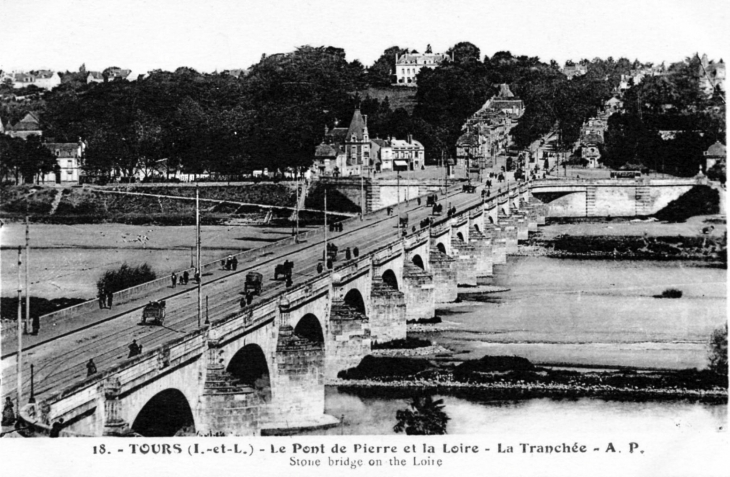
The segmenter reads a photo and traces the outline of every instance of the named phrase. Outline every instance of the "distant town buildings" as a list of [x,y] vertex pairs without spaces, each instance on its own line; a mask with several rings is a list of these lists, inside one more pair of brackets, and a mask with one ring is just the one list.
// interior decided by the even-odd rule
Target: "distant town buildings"
[[11,81],[13,88],[17,89],[27,87],[32,85],[42,89],[50,90],[61,84],[61,79],[57,71],[46,70],[37,70],[27,72],[17,71],[6,73],[0,78],[0,82]]
[[94,71],[89,71],[86,79],[87,83],[99,83],[107,81],[124,80],[133,81],[139,79],[132,76],[132,70],[114,67],[112,68],[108,68],[102,72]]
[[338,175],[342,177],[353,175],[366,174],[373,170],[411,170],[420,169],[425,163],[425,149],[423,145],[409,134],[405,140],[401,140],[393,138],[382,139],[370,137],[367,128],[367,116],[361,114],[360,110],[356,108],[348,128],[336,126],[330,129],[325,128],[325,133],[322,143],[316,148],[313,168],[315,173],[322,175]]
[[416,86],[416,77],[422,68],[434,68],[448,58],[447,54],[437,53],[433,53],[429,44],[425,53],[421,54],[416,52],[408,53],[401,55],[396,54],[395,63],[395,67],[396,85],[401,86]]
[[514,95],[507,84],[501,84],[498,94],[488,99],[481,108],[470,117],[462,128],[465,132],[461,135],[456,144],[457,162],[461,166],[492,171],[497,168],[497,157],[506,153],[510,143],[509,132],[523,114],[525,109],[523,101]]

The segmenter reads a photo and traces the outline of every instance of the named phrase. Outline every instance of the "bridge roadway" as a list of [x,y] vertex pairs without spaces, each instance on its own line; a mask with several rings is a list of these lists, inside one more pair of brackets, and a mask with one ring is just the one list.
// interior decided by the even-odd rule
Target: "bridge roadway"
[[[95,325],[38,344],[23,354],[23,374],[22,403],[26,403],[30,393],[30,364],[34,364],[34,395],[39,401],[86,377],[86,363],[93,358],[99,373],[127,359],[129,345],[135,338],[147,351],[197,328],[197,294],[195,286],[189,284],[189,290],[181,293],[179,289],[165,288],[164,297],[167,301],[167,315],[164,327],[140,326],[141,308],[151,297],[147,296],[125,306],[131,310]],[[221,318],[239,309],[245,274],[250,270],[260,271],[264,276],[264,292],[254,302],[274,296],[285,287],[284,281],[273,280],[274,264],[279,263],[286,258],[294,262],[293,281],[297,282],[317,275],[316,266],[322,259],[323,240],[319,237],[308,242],[285,247],[269,256],[259,258],[255,264],[242,263],[239,270],[221,277],[203,277],[203,320],[205,316],[205,295],[209,300],[209,320]],[[384,210],[367,215],[362,223],[349,224],[342,233],[328,233],[328,240],[339,247],[338,263],[344,260],[345,247],[358,247],[362,254],[384,246],[388,235],[397,240],[397,213],[388,218]],[[15,400],[16,380],[16,357],[14,353],[2,359],[2,399],[8,396]],[[481,202],[480,189],[474,195],[450,189],[448,200],[438,194],[445,208],[451,203],[458,211]],[[403,207],[409,212],[409,228],[429,216],[430,207],[418,206],[415,199]],[[101,315],[109,310],[99,310],[93,314]],[[161,299],[158,293],[154,298]]]

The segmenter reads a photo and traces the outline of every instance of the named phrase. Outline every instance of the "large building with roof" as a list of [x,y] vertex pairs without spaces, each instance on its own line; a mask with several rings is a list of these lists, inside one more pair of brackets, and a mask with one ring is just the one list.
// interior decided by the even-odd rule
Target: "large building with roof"
[[32,135],[42,136],[43,132],[41,128],[38,114],[34,112],[28,112],[21,120],[13,124],[10,124],[5,127],[5,134],[10,135],[8,136],[24,139]]
[[372,139],[369,135],[367,127],[367,115],[362,115],[359,109],[355,109],[349,127],[341,127],[325,128],[324,140],[316,147],[313,168],[313,172],[322,175],[332,175],[344,177],[353,175],[368,174],[374,170],[411,170],[420,169],[425,163],[425,150],[422,144],[409,134],[405,140],[401,140],[393,138],[383,139]]
[[422,68],[434,68],[448,58],[448,55],[440,53],[433,53],[429,44],[425,53],[421,54],[416,52],[408,53],[401,55],[395,54],[395,67],[396,85],[401,86],[416,86],[416,77]]

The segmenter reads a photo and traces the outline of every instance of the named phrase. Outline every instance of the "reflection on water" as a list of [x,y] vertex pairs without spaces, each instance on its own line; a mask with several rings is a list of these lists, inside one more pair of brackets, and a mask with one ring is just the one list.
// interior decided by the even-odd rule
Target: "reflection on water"
[[[517,432],[523,434],[553,429],[566,433],[574,433],[588,431],[599,433],[619,433],[632,429],[667,433],[724,432],[727,422],[727,405],[669,401],[661,402],[640,402],[606,401],[591,398],[569,399],[540,398],[523,400],[487,399],[463,398],[439,394],[445,405],[444,410],[450,418],[447,428],[448,434],[487,434],[496,435]],[[393,434],[396,411],[408,407],[409,398],[392,398],[372,395],[367,391],[339,390],[333,386],[326,389],[326,413],[338,417],[344,416],[344,424],[333,429],[312,431],[307,434],[350,435],[374,435]]]
[[[681,262],[550,259],[542,257],[510,257],[507,264],[495,267],[494,284],[511,290],[481,297],[463,296],[467,302],[438,312],[444,320],[458,325],[454,330],[432,336],[440,343],[461,353],[459,358],[472,359],[488,354],[518,355],[539,362],[672,368],[705,367],[707,357],[707,343],[711,332],[726,321],[726,269],[704,267],[697,263]],[[659,299],[652,297],[671,287],[684,291],[682,299]]]

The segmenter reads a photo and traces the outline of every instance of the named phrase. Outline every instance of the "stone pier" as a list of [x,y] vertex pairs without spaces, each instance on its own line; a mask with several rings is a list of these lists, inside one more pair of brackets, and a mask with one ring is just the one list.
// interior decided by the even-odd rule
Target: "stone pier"
[[436,303],[449,303],[456,300],[458,295],[457,286],[457,282],[456,261],[447,255],[432,249],[429,259],[430,268],[433,275],[434,294]]
[[403,272],[403,291],[405,296],[406,310],[406,320],[416,320],[422,318],[431,318],[435,316],[435,295],[434,278],[432,274],[410,263],[406,263]]
[[379,342],[381,343],[398,339],[404,339],[406,336],[406,303],[404,293],[386,284],[381,277],[374,277],[372,280],[371,291],[371,311],[369,317],[371,337],[373,342]]

